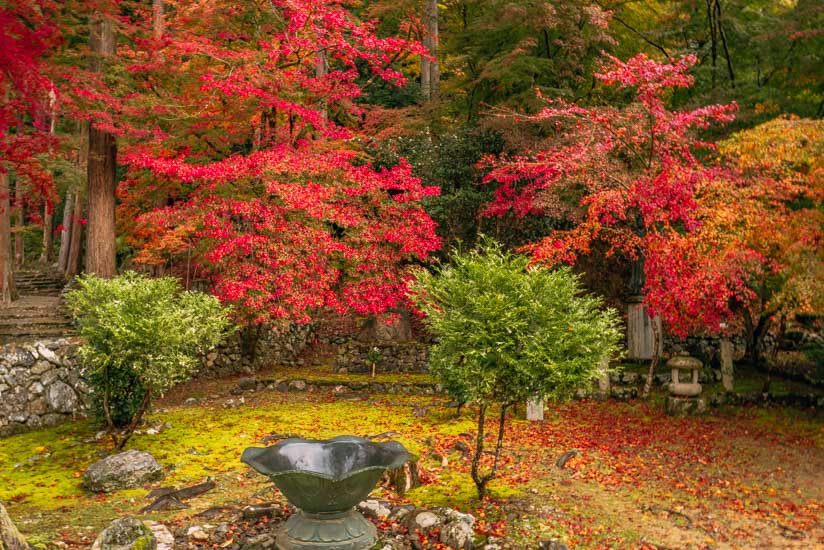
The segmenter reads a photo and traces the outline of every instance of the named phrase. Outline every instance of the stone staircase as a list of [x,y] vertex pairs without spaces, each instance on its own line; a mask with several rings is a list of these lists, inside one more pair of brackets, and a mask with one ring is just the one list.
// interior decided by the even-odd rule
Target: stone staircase
[[51,270],[23,270],[15,272],[15,282],[18,293],[22,296],[58,296],[65,284],[62,276],[59,272]]
[[63,279],[57,272],[29,270],[15,272],[15,280],[20,298],[7,307],[0,307],[0,344],[28,342],[42,339],[66,337],[76,335],[70,320],[64,309],[60,293],[63,287]]

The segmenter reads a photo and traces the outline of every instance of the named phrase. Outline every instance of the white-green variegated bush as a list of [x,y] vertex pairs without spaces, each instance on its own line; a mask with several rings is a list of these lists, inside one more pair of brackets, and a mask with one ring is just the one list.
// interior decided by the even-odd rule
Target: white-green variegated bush
[[[199,292],[184,292],[176,278],[150,278],[130,272],[111,279],[85,276],[78,279],[78,288],[67,295],[67,302],[76,319],[79,331],[84,341],[79,351],[86,375],[94,390],[95,402],[107,424],[117,447],[122,448],[141,419],[153,397],[163,394],[175,385],[189,379],[198,365],[198,356],[217,345],[224,337],[228,324],[227,314],[216,298]],[[116,434],[116,428],[124,428],[121,435]]]
[[620,322],[616,311],[603,307],[602,299],[584,293],[578,278],[569,268],[547,269],[530,265],[529,257],[503,252],[498,245],[487,241],[478,251],[454,254],[450,263],[432,271],[419,270],[413,289],[418,308],[426,314],[426,323],[437,339],[430,352],[430,370],[441,379],[445,388],[460,401],[477,404],[479,431],[472,472],[480,497],[484,495],[487,483],[495,474],[495,468],[483,477],[478,471],[478,462],[482,452],[485,415],[489,406],[499,404],[501,420],[495,466],[500,452],[506,410],[516,403],[538,398],[559,399],[570,395],[572,391],[598,377],[601,360],[618,355],[621,336]]

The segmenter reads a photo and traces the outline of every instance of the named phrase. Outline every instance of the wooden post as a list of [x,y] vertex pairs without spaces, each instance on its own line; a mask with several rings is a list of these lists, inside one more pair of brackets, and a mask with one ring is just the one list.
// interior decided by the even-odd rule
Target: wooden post
[[734,380],[733,349],[732,342],[727,338],[722,338],[720,344],[720,363],[722,379],[722,384],[726,392],[732,392]]
[[526,419],[529,421],[544,421],[544,403],[543,399],[536,399],[527,401],[526,408]]

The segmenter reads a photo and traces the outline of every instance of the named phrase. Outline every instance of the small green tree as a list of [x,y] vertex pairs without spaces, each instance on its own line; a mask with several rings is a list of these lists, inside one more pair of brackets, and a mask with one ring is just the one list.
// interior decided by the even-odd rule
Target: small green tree
[[[488,482],[495,477],[503,443],[506,411],[514,404],[536,398],[559,399],[567,396],[577,387],[598,377],[599,362],[618,353],[621,339],[620,322],[615,310],[602,308],[601,298],[583,294],[578,277],[567,268],[549,270],[530,265],[528,258],[502,251],[499,245],[485,241],[478,251],[453,256],[451,263],[433,271],[418,271],[413,290],[415,300],[436,340],[430,355],[430,367],[454,397],[478,405],[478,430],[471,471],[480,498],[485,497]],[[484,451],[485,421],[488,408],[497,404],[500,408],[500,421],[493,465],[487,473],[480,472],[480,459]]]
[[80,334],[85,340],[78,352],[94,392],[94,403],[101,411],[113,443],[118,450],[125,446],[147,410],[153,397],[163,394],[175,385],[189,378],[197,366],[197,355],[217,345],[223,337],[228,324],[226,313],[216,298],[197,292],[183,292],[178,280],[168,277],[153,279],[131,272],[110,279],[86,276],[78,279],[79,288],[67,294],[67,301],[77,321]]

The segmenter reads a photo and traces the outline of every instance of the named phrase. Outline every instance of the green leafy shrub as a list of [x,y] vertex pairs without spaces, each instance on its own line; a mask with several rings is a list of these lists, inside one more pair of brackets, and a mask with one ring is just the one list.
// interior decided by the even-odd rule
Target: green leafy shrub
[[197,356],[218,344],[222,339],[228,324],[226,313],[216,298],[197,292],[183,292],[177,280],[169,277],[153,279],[131,272],[110,279],[101,279],[94,276],[85,276],[78,279],[78,288],[67,295],[67,301],[77,321],[80,334],[85,340],[79,351],[87,378],[94,391],[94,404],[105,422],[117,449],[123,448],[146,411],[153,397],[163,394],[175,385],[188,379],[197,367]]
[[[572,390],[598,377],[600,360],[618,354],[621,338],[620,321],[614,309],[603,309],[601,298],[583,294],[578,277],[567,268],[548,270],[529,265],[529,258],[504,252],[495,243],[485,242],[478,251],[453,256],[451,263],[431,272],[419,270],[413,289],[418,308],[426,314],[426,323],[437,339],[430,352],[430,368],[456,400],[478,404],[478,432],[472,467],[472,476],[481,499],[485,495],[487,483],[495,476],[503,438],[506,410],[516,403],[536,398],[559,399],[570,395]],[[500,405],[500,420],[497,446],[492,470],[483,476],[479,470],[479,462],[483,452],[485,416],[489,406]]]

